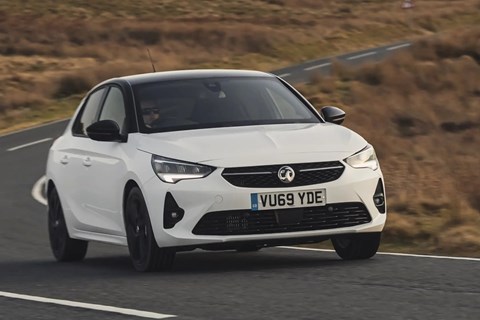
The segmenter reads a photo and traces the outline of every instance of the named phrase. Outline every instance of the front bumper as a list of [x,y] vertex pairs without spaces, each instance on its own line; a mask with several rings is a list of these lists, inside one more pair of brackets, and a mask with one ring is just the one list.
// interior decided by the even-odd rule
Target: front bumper
[[[155,176],[142,186],[156,240],[160,247],[201,247],[208,244],[215,244],[245,242],[274,242],[281,239],[318,238],[326,238],[336,234],[366,232],[378,232],[382,231],[386,221],[386,213],[380,213],[374,202],[373,197],[379,181],[383,177],[380,169],[373,171],[369,169],[354,169],[347,165],[340,179],[326,183],[282,189],[276,188],[244,188],[231,185],[221,175],[222,169],[217,169],[206,178],[181,181],[175,184],[166,184]],[[365,206],[371,218],[370,222],[360,224],[355,226],[314,230],[234,235],[197,235],[193,231],[202,217],[208,213],[221,211],[244,210],[251,210],[251,193],[311,190],[313,189],[326,189],[326,204],[361,203]],[[165,229],[163,222],[165,198],[167,191],[171,193],[177,203],[185,212],[183,218],[173,228]]]

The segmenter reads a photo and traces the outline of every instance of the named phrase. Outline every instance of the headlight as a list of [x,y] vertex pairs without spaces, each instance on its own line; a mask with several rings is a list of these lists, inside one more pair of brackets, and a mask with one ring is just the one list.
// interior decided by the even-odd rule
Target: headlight
[[203,178],[207,176],[214,171],[215,167],[206,166],[162,157],[156,155],[152,155],[152,166],[155,172],[160,179],[165,182],[170,183],[175,183],[181,180]]
[[345,159],[344,160],[346,163],[355,168],[369,168],[375,171],[379,166],[377,158],[374,149],[371,145],[367,145],[365,148]]

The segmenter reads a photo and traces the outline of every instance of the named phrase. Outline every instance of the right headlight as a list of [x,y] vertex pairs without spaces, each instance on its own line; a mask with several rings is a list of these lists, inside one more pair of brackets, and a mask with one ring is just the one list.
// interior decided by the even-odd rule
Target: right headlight
[[175,183],[182,180],[194,179],[203,178],[207,176],[216,169],[214,167],[181,161],[179,160],[171,159],[155,155],[152,155],[151,163],[154,170],[158,177],[163,181],[167,183]]
[[373,170],[378,169],[379,165],[374,149],[371,145],[367,145],[367,146],[358,152],[343,160],[348,164],[354,168],[369,168]]

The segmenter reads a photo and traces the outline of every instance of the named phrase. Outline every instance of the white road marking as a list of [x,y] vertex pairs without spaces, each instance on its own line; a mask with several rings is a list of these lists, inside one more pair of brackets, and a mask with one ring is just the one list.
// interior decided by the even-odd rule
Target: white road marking
[[308,71],[313,70],[318,68],[322,68],[328,66],[332,65],[330,64],[332,63],[323,63],[323,64],[311,66],[311,67],[304,68],[304,70]]
[[411,43],[407,43],[403,44],[395,46],[390,47],[385,50],[389,51],[399,49],[405,47],[411,46]]
[[35,141],[21,145],[11,148],[7,149],[7,151],[13,151],[17,150],[34,145],[49,141],[53,139],[54,138],[46,138],[44,139],[43,139]]
[[[377,255],[385,255],[398,256],[413,257],[424,258],[441,259],[458,260],[471,261],[480,262],[480,258],[460,257],[449,256],[427,255],[415,254],[401,253],[381,252],[377,252]],[[276,247],[278,248],[309,251],[326,252],[335,252],[335,250],[329,249],[323,249],[311,248],[301,247],[281,246]]]
[[42,204],[46,206],[47,204],[47,200],[44,195],[44,187],[46,180],[46,176],[42,176],[34,185],[31,192],[32,197],[37,201]]
[[373,51],[366,53],[350,57],[347,58],[347,60],[353,60],[369,56],[377,54],[377,52],[376,51]]
[[0,295],[7,298],[18,299],[37,302],[60,305],[64,306],[87,309],[99,311],[115,313],[146,318],[157,319],[163,319],[167,318],[176,317],[175,315],[171,315],[132,309],[121,308],[103,305],[94,304],[77,302],[73,301],[56,299],[47,298],[36,296],[20,294],[13,293],[0,291]]
[[290,73],[283,73],[285,74],[277,75],[282,78],[287,77],[291,75]]
[[448,256],[428,255],[418,254],[398,253],[383,252],[379,252],[378,254],[383,255],[400,256],[413,257],[423,258],[442,259],[456,260],[473,261],[480,262],[480,258],[462,257]]

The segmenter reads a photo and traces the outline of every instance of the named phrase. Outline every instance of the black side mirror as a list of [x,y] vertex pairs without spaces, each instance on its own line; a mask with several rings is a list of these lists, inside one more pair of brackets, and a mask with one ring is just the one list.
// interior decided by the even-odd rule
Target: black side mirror
[[120,141],[118,142],[124,141],[120,133],[120,129],[118,125],[115,121],[111,120],[102,120],[97,122],[96,122],[87,127],[86,131],[89,138],[93,140],[100,141]]
[[339,108],[331,106],[326,106],[321,109],[321,113],[326,122],[329,122],[340,125],[344,120],[345,118],[345,112]]

